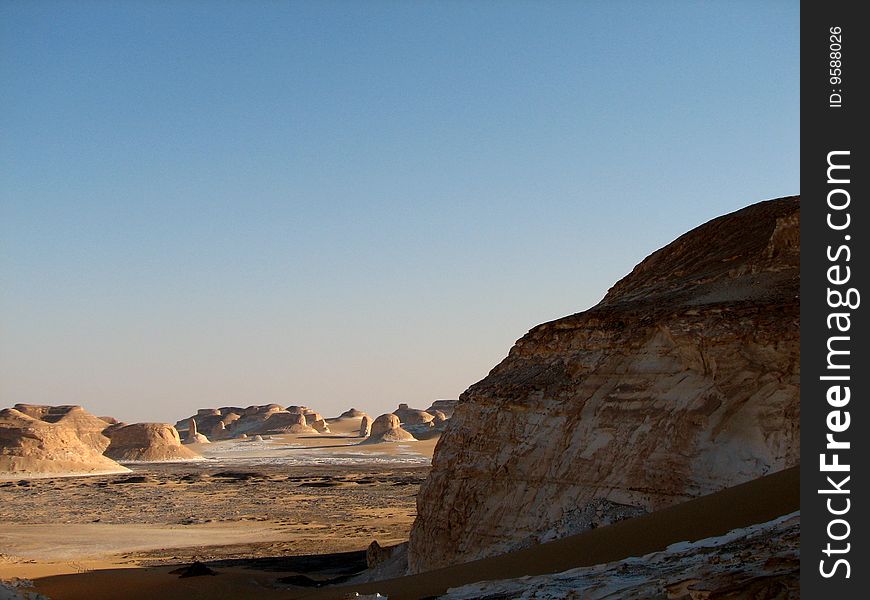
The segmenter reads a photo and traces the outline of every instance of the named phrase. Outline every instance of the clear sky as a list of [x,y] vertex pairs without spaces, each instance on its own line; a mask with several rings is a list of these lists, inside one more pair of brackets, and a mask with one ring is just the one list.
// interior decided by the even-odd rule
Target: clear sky
[[0,13],[0,407],[20,402],[73,403],[126,420],[176,420],[202,406],[305,403],[330,416],[353,405],[379,415],[404,402],[425,408],[434,399],[456,397],[504,358],[513,342],[534,325],[588,308],[645,256],[699,223],[754,202],[799,192],[799,2],[355,2],[103,1],[36,2],[4,0]]

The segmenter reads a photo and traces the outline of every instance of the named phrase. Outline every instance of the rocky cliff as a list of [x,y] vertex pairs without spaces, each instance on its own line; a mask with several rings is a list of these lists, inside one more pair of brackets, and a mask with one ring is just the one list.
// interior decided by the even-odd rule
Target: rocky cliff
[[411,533],[408,564],[412,573],[487,556],[580,531],[728,487],[799,462],[799,198],[791,197],[757,204],[699,226],[645,259],[592,309],[533,328],[487,376],[464,393],[435,452],[432,472],[418,495],[418,516]]

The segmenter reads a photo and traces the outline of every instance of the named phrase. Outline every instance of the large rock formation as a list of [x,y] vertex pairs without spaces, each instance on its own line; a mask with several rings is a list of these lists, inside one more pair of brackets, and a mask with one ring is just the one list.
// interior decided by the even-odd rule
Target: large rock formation
[[24,413],[16,409],[2,409],[0,413],[0,477],[13,476],[26,476],[44,474],[88,474],[122,472],[128,470],[106,457],[91,443],[82,440],[75,428],[59,423],[47,422]]
[[[61,405],[57,406],[45,405],[17,404],[13,408],[24,414],[45,422],[59,424],[74,430],[80,440],[95,449],[98,453],[102,453],[109,444],[109,439],[106,434],[106,430],[113,424],[104,418],[98,417],[84,410],[82,406],[74,405]],[[116,423],[116,419],[108,418]]]
[[449,419],[452,415],[459,400],[445,399],[440,400],[435,400],[427,410],[429,413],[434,415],[436,411],[440,411]]
[[436,448],[432,472],[418,494],[418,515],[410,535],[409,566],[412,573],[470,560],[579,531],[641,511],[654,510],[792,466],[799,462],[799,199],[794,197],[760,203],[704,224],[648,257],[612,288],[602,302],[590,310],[535,327],[514,345],[507,358],[461,396],[450,424]]
[[[189,421],[187,433],[183,443],[186,444],[208,444],[210,441],[207,436],[198,432],[196,422],[194,418],[190,418]],[[222,421],[217,422],[222,425]]]
[[106,456],[119,461],[132,462],[150,462],[187,460],[201,458],[199,454],[181,444],[180,436],[175,428],[167,423],[136,423],[116,429],[112,432],[111,443],[105,452]]
[[402,403],[392,413],[398,416],[402,425],[419,425],[429,423],[434,420],[434,415],[422,410],[408,407],[408,404]]
[[255,429],[246,431],[249,434],[284,434],[288,433],[297,434],[314,434],[318,432],[315,429],[308,425],[304,414],[281,411],[276,411],[271,413],[268,419]]
[[416,439],[408,432],[401,427],[399,417],[392,413],[388,413],[380,416],[372,423],[369,437],[361,443],[395,442],[404,441],[415,441]]

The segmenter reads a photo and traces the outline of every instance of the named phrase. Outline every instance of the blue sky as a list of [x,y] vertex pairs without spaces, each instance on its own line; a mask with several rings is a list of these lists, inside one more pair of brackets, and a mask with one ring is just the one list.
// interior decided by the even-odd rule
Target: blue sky
[[128,420],[175,420],[202,406],[263,403],[308,404],[329,415],[352,405],[380,414],[403,402],[424,407],[436,398],[455,397],[503,358],[513,342],[535,324],[588,308],[647,254],[706,220],[757,201],[799,192],[799,19],[798,2],[168,2],[7,2],[0,11],[0,407],[19,402],[75,403]]

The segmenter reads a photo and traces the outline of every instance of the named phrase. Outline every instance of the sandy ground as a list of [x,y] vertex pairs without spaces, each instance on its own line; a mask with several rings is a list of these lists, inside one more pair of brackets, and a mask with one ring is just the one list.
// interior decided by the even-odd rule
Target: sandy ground
[[[421,598],[437,595],[452,587],[477,581],[513,578],[519,576],[559,572],[576,567],[599,564],[662,550],[672,543],[721,535],[730,530],[768,521],[799,509],[799,468],[794,468],[734,488],[653,513],[524,550],[414,576],[368,584],[350,585],[319,589],[293,587],[274,589],[276,573],[266,570],[213,563],[219,575],[184,579],[169,572],[171,567],[98,570],[78,574],[47,577],[37,581],[37,590],[54,599],[82,599],[97,600],[115,598],[151,600],[157,595],[166,600],[239,598],[334,599],[351,597],[353,593],[371,594],[378,591],[393,600]],[[300,564],[281,569],[281,574],[301,571]]]
[[52,477],[0,482],[0,579],[44,577],[50,575],[91,572],[97,569],[143,567],[232,558],[254,558],[364,550],[373,539],[388,545],[406,540],[415,514],[415,493],[428,471],[436,440],[396,444],[357,445],[358,419],[331,424],[334,434],[273,437],[260,441],[229,441],[197,446],[207,460],[193,462],[128,464],[131,473],[82,477]]

